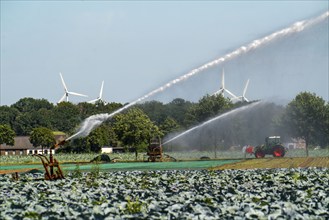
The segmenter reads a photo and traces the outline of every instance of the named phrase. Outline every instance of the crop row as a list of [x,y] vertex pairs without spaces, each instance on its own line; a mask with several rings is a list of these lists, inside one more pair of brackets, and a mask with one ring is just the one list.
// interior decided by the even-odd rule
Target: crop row
[[82,173],[77,169],[65,179],[56,181],[32,180],[42,176],[34,174],[23,175],[20,180],[13,182],[9,175],[0,175],[0,219],[42,218],[47,219],[135,219],[139,218],[166,219],[221,219],[225,218],[238,219],[328,219],[329,195],[329,169],[310,168],[308,169],[269,169],[210,171],[206,170],[152,171],[138,171],[98,172]]
[[[188,159],[199,159],[203,157],[215,158],[215,153],[210,151],[191,151],[187,152],[167,152],[167,154],[179,160]],[[18,164],[39,163],[40,159],[39,158],[27,155],[28,156],[14,155],[10,155],[6,156],[1,156],[0,164]],[[62,162],[88,162],[97,156],[97,154],[56,154],[55,156],[58,161]],[[243,158],[244,154],[240,151],[216,151],[216,158]],[[133,161],[137,159],[135,153],[114,153],[110,155],[111,159],[116,158],[122,161]],[[320,150],[310,150],[309,154],[311,158],[312,157],[324,157],[329,156],[329,149],[322,149]],[[286,157],[305,157],[305,150],[291,150],[287,152]],[[138,153],[137,160],[143,160],[147,153]],[[246,155],[247,158],[254,158],[254,155]]]

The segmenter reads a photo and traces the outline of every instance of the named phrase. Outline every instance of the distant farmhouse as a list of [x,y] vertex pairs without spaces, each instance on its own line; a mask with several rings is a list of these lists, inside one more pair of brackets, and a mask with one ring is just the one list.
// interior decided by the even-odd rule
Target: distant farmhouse
[[105,146],[101,148],[101,153],[104,154],[119,153],[125,153],[126,151],[127,150],[123,147],[111,147]]
[[304,139],[300,138],[293,138],[292,137],[291,142],[283,144],[286,146],[287,146],[287,148],[291,150],[292,149],[305,149],[306,147],[306,143]]
[[[34,147],[31,143],[29,139],[29,136],[19,136],[14,138],[14,146],[3,144],[0,145],[0,154],[1,156],[6,155],[25,155],[38,154],[42,154],[42,146]],[[64,135],[55,135],[56,144],[57,143],[65,139],[67,137]],[[53,149],[43,147],[43,154],[50,154],[50,149],[52,152],[52,154],[55,154],[55,150]]]

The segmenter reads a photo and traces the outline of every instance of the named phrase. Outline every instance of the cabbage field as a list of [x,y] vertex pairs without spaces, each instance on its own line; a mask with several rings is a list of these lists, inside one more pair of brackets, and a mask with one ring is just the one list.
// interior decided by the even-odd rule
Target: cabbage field
[[83,173],[78,169],[68,174],[64,180],[52,181],[36,180],[44,175],[28,173],[20,175],[20,180],[14,181],[11,175],[0,175],[0,219],[131,219],[284,219],[329,219],[329,168],[267,169],[231,170],[214,171],[210,170],[124,171],[100,172],[96,167],[91,172]]
[[[202,157],[208,157],[214,159],[215,157],[215,153],[212,151],[187,151],[183,152],[164,152],[178,160],[192,160],[199,159]],[[1,155],[0,165],[7,165],[16,164],[14,165],[23,164],[27,164],[40,163],[40,159],[29,155],[11,155],[5,156]],[[67,154],[55,154],[54,156],[58,161],[62,163],[69,162],[88,162],[100,154],[89,153],[91,154],[84,153],[84,154]],[[216,158],[219,159],[231,159],[244,158],[244,154],[240,151],[216,151]],[[120,161],[135,161],[136,159],[135,153],[113,153],[108,155],[112,158],[110,159],[116,158]],[[309,157],[329,157],[329,149],[320,149],[318,150],[309,150]],[[305,157],[305,150],[291,150],[286,153],[285,157]],[[145,152],[138,154],[137,160],[143,161],[146,154]],[[255,158],[254,155],[247,154],[246,157],[249,158]],[[266,155],[266,157],[273,157],[270,155]]]

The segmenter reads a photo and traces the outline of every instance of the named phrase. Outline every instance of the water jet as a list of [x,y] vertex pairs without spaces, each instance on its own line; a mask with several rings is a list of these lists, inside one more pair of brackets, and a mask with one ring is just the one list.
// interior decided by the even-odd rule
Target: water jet
[[325,21],[329,16],[329,11],[327,11],[319,16],[311,19],[297,22],[289,27],[283,29],[275,32],[264,37],[259,39],[257,39],[246,45],[244,45],[233,51],[201,66],[192,70],[184,75],[177,78],[150,92],[125,106],[117,110],[110,114],[101,114],[93,115],[84,120],[81,125],[79,130],[74,134],[66,140],[87,136],[92,130],[98,126],[103,122],[109,119],[115,115],[140,102],[158,93],[160,93],[173,86],[179,83],[188,79],[193,76],[198,74],[208,69],[225,62],[236,58],[242,55],[242,54],[246,54],[272,42],[283,37],[296,33],[301,32],[310,27],[321,22]]

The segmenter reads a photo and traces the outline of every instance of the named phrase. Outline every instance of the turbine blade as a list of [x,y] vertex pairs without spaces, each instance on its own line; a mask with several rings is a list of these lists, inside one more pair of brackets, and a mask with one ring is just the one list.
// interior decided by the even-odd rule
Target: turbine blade
[[241,96],[237,97],[233,97],[230,99],[231,101],[238,100],[242,98]]
[[62,76],[61,71],[60,74],[59,72],[60,76],[65,92],[69,91],[67,89],[67,87]]
[[219,90],[212,95],[216,95],[223,92],[223,89],[221,89]]
[[246,93],[249,83],[249,78],[246,83],[245,87],[243,91],[243,95],[242,96],[244,97]]
[[68,92],[68,94],[79,96],[85,97],[89,97],[87,95],[81,94],[74,92]]
[[66,92],[58,102],[59,103],[64,101],[66,96]]
[[99,98],[102,98],[103,89],[104,81],[102,81],[101,88],[99,96]]
[[93,104],[97,102],[99,99],[98,98],[90,101],[87,102]]
[[229,90],[225,89],[226,92],[234,98],[237,98],[237,96],[236,96],[231,92]]

